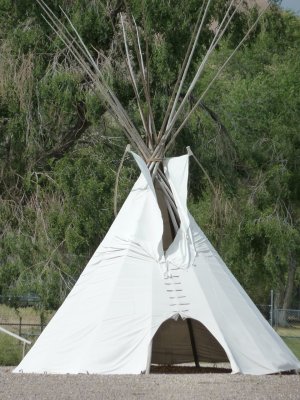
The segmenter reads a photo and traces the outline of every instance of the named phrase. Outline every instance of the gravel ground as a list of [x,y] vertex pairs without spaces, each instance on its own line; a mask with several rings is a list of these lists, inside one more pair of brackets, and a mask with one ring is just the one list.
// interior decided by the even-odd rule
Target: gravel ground
[[12,374],[10,368],[0,368],[0,400],[52,400],[59,399],[82,400],[143,399],[179,400],[192,399],[217,400],[259,400],[275,400],[279,399],[286,400],[300,400],[300,376],[293,375],[259,376],[258,377],[226,374],[161,374],[139,375],[50,375]]

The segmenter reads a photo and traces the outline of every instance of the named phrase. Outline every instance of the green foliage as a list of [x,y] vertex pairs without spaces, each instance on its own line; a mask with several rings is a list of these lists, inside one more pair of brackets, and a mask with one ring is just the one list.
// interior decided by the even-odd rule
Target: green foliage
[[[200,221],[238,278],[257,302],[265,302],[270,289],[275,289],[284,295],[290,263],[299,257],[300,232],[299,219],[299,112],[299,80],[300,66],[299,59],[295,55],[299,50],[298,36],[291,32],[290,26],[299,26],[299,20],[289,14],[280,16],[280,21],[274,20],[272,14],[267,16],[264,25],[266,29],[262,29],[255,42],[240,52],[210,93],[208,103],[217,113],[230,134],[231,140],[223,142],[206,123],[202,130],[204,138],[198,141],[198,153],[203,164],[217,188],[223,195],[212,194],[210,188],[199,198],[199,191],[194,189],[194,200],[193,207]],[[204,81],[212,75],[215,67],[229,52],[228,41],[224,41],[223,46],[211,62],[212,66]],[[285,50],[277,41],[275,31],[285,43]],[[225,154],[216,153],[220,144]],[[299,284],[299,272],[295,278],[295,286]]]
[[[106,232],[113,219],[113,198],[115,174],[126,144],[122,133],[89,83],[89,79],[42,18],[37,2],[0,0],[0,35],[1,41],[0,84],[0,293],[23,294],[34,292],[41,296],[43,308],[56,308],[65,297]],[[211,179],[211,183],[191,160],[191,210],[238,278],[255,300],[265,302],[270,288],[285,290],[290,260],[299,257],[299,154],[299,56],[299,19],[289,13],[281,14],[275,7],[263,20],[251,37],[223,72],[204,100],[206,105],[222,123],[221,130],[208,110],[198,109],[172,148],[172,154],[182,154],[189,144]],[[140,29],[144,55],[148,41],[150,74],[149,79],[156,123],[160,125],[191,35],[200,4],[198,0],[170,1],[142,1],[130,0],[129,5]],[[59,18],[64,19],[60,6],[67,12],[94,56],[98,58],[111,85],[136,125],[141,128],[133,93],[120,48],[120,28],[118,13],[126,10],[124,2],[110,2],[110,10],[99,1],[52,1],[47,2]],[[212,57],[207,70],[196,89],[195,98],[201,93],[255,18],[257,9],[246,14],[238,12],[231,28]],[[211,21],[219,19],[226,5],[225,1],[215,1],[209,12],[208,22],[203,28],[201,45],[197,47],[191,71],[187,77],[189,82],[212,36]],[[118,204],[125,198],[138,172],[131,162],[126,161],[120,180]],[[133,50],[132,38],[129,33],[129,48]],[[134,67],[138,72],[137,61],[132,54]],[[297,272],[294,283],[300,282]]]
[[[62,224],[66,233],[66,244],[68,251],[78,254],[82,254],[99,243],[99,239],[105,235],[107,227],[112,222],[112,193],[114,182],[114,175],[109,166],[109,160],[104,158],[99,160],[97,156],[97,152],[84,149],[78,154],[65,157],[56,164],[54,172],[54,176],[59,190],[64,197],[66,205],[61,216],[62,220]],[[60,219],[55,213],[50,227],[57,230],[60,225]]]

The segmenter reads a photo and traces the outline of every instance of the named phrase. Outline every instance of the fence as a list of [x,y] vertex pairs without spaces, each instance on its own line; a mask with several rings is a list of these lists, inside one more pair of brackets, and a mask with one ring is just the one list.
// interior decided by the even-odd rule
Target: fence
[[272,326],[276,329],[280,327],[299,326],[300,328],[300,310],[292,309],[282,309],[276,308],[271,305],[257,305],[257,307],[265,318],[267,319]]
[[28,293],[28,294],[21,296],[4,295],[0,295],[0,304],[4,304],[14,308],[23,307],[37,306],[38,307],[40,303],[40,297],[35,294],[31,293]]
[[5,334],[17,340],[23,344],[22,358],[23,358],[25,354],[26,344],[29,345],[31,345],[31,342],[16,334],[3,328],[4,327],[0,327],[0,332]]
[[[20,307],[16,309],[5,304],[0,304],[0,326],[19,336],[28,340],[33,344],[41,333],[55,312],[43,312],[39,311],[33,307]],[[2,332],[0,332],[0,365],[16,365],[21,360],[23,351],[22,344],[11,338]],[[27,345],[26,348],[26,352],[31,347]]]
[[[7,329],[16,334],[34,343],[54,314],[56,312],[41,312],[33,307],[21,307],[17,309],[4,304],[0,304],[0,326]],[[257,305],[258,308],[266,319],[271,323],[273,327],[295,354],[300,360],[300,310],[277,309],[270,305]],[[22,357],[22,345],[11,339],[0,332],[0,365],[16,365]],[[28,345],[27,350],[31,347]]]
[[258,308],[266,319],[267,319],[274,329],[281,337],[298,358],[300,359],[300,310],[290,309],[281,309],[275,308],[272,303],[271,305],[257,305]]

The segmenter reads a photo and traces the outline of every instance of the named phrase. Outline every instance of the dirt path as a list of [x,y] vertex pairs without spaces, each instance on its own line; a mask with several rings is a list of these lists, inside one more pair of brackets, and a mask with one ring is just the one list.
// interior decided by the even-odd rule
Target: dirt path
[[48,375],[12,374],[10,368],[0,368],[0,400],[63,400],[67,399],[74,400],[107,400],[118,399],[122,400],[137,399],[183,400],[188,399],[223,400],[300,400],[300,376],[293,375],[271,376],[261,376],[257,377],[225,374],[185,374],[181,375],[175,374],[152,374],[147,376],[119,375],[112,376],[94,375]]

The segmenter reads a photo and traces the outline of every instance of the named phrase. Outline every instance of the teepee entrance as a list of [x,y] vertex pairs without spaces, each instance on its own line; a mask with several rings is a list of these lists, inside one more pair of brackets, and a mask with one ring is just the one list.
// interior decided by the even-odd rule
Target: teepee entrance
[[220,344],[203,324],[195,319],[190,318],[183,320],[180,316],[177,320],[171,319],[166,320],[159,328],[153,338],[151,364],[159,364],[170,365],[188,363],[195,363],[197,367],[203,362],[215,363],[224,362],[229,362],[228,358],[224,350]]
[[[197,368],[200,368],[200,362],[216,363],[221,362],[229,362],[228,358],[223,348],[215,338],[203,324],[195,319],[189,318],[184,319],[179,316],[177,319],[171,318],[162,323],[158,330],[153,337],[150,364],[162,365],[166,365],[170,366],[175,364],[194,363]],[[160,209],[163,223],[163,234],[162,238],[163,250],[166,251],[174,240],[176,235],[162,190],[156,183],[154,186],[158,205]],[[177,221],[179,227],[181,222],[179,218]]]

